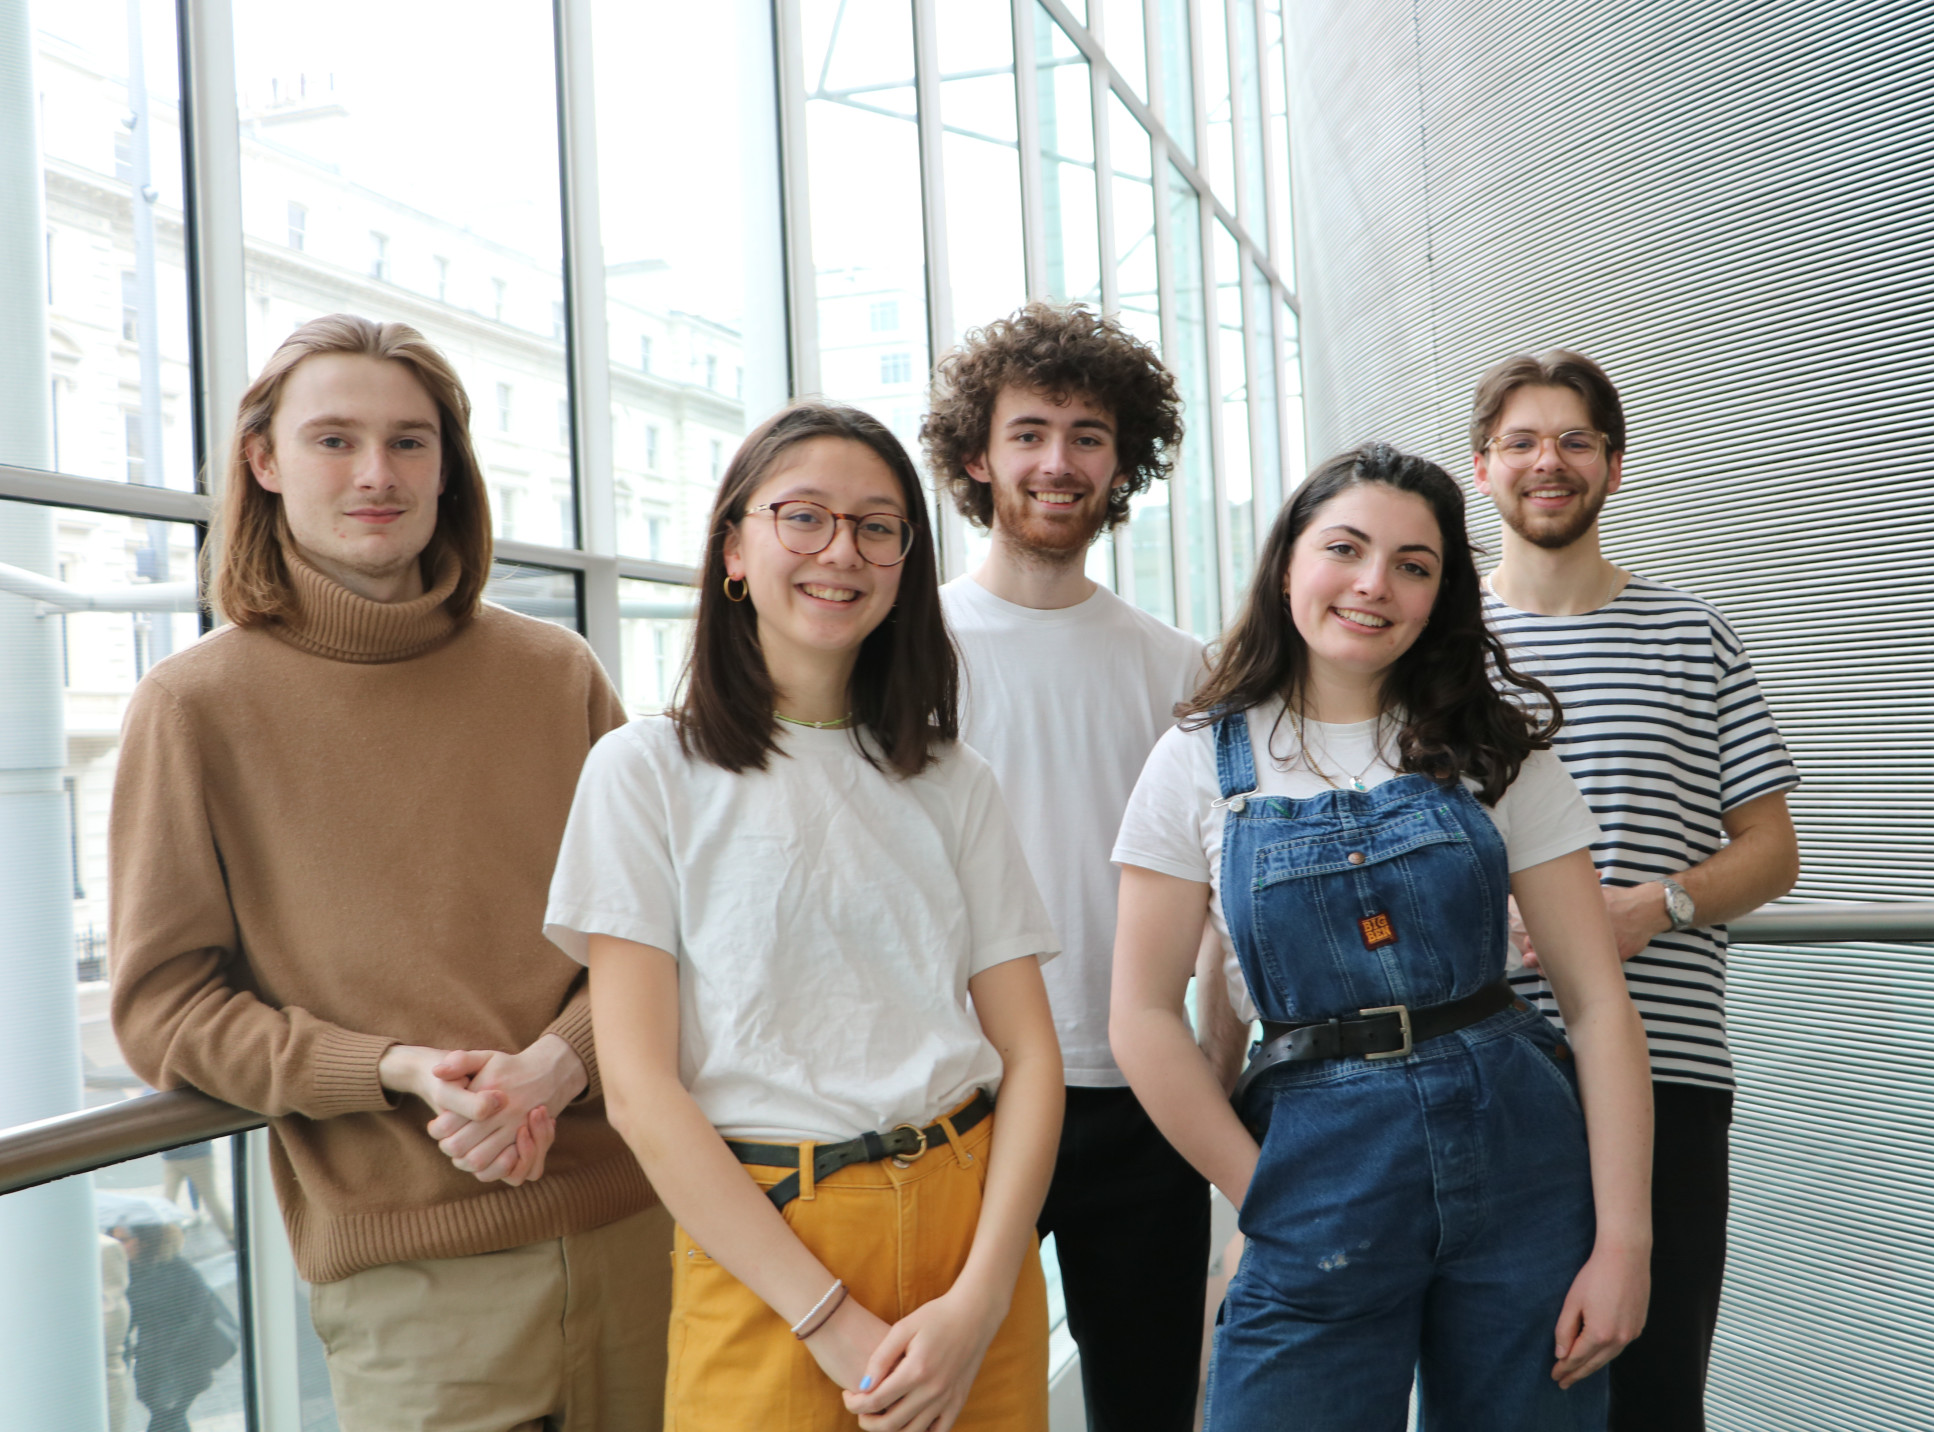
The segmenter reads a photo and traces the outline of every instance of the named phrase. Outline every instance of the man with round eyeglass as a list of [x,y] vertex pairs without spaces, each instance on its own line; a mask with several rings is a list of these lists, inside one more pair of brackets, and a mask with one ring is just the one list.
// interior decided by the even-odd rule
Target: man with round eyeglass
[[[1625,475],[1626,423],[1618,393],[1603,369],[1580,353],[1560,351],[1510,357],[1491,368],[1477,385],[1470,428],[1476,489],[1492,500],[1504,522],[1501,560],[1488,579],[1487,615],[1520,664],[1558,692],[1566,720],[1556,746],[1603,829],[1593,853],[1630,989],[1646,1027],[1654,1081],[1653,1288],[1646,1330],[1612,1365],[1612,1428],[1617,1432],[1700,1432],[1704,1427],[1704,1386],[1723,1282],[1733,1081],[1724,1020],[1726,922],[1788,892],[1798,877],[1798,850],[1785,796],[1799,781],[1738,637],[1715,607],[1618,566],[1601,551],[1599,516]],[[1512,981],[1555,1019],[1556,1002],[1515,922],[1524,967]]]

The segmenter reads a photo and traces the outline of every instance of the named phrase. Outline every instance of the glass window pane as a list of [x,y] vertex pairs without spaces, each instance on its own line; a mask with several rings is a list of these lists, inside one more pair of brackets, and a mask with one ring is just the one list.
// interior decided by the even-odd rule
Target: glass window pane
[[1192,63],[1192,44],[1188,0],[1156,0],[1162,45],[1160,54],[1162,93],[1161,111],[1164,126],[1172,142],[1193,162],[1196,158],[1195,115]]
[[936,39],[941,75],[942,152],[948,237],[947,250],[953,331],[943,337],[951,345],[967,330],[1012,312],[1026,302],[1026,292],[1012,24],[1008,0],[951,0],[936,8]]
[[1206,167],[1214,193],[1233,209],[1236,189],[1226,13],[1223,0],[1204,0],[1198,7],[1202,28],[1202,78],[1204,89],[1202,104],[1207,146]]
[[1252,392],[1255,411],[1252,427],[1254,434],[1255,533],[1258,546],[1284,499],[1281,430],[1274,292],[1263,272],[1252,261],[1245,266],[1248,285],[1248,312],[1256,330],[1248,350],[1254,357]]
[[32,348],[2,359],[9,376],[0,413],[0,461],[88,477],[194,490],[193,383],[190,364],[175,11],[165,0],[33,0],[22,19],[33,39],[39,114],[0,115],[0,144],[37,133],[42,148],[30,161],[45,180],[36,202],[0,206],[9,254],[36,256],[31,272],[16,267],[2,281],[40,289],[18,297],[46,307],[45,333],[32,335]]
[[1211,226],[1214,246],[1216,348],[1220,394],[1218,407],[1225,500],[1227,504],[1230,542],[1227,562],[1234,591],[1241,591],[1250,573],[1255,550],[1256,488],[1251,448],[1249,391],[1242,319],[1242,262],[1238,243],[1219,220]]
[[1260,66],[1262,55],[1258,39],[1257,0],[1237,0],[1236,56],[1244,155],[1239,218],[1257,242],[1267,242],[1264,234],[1266,197],[1263,139],[1263,108]]
[[1168,222],[1170,249],[1164,280],[1172,296],[1174,320],[1172,349],[1166,355],[1182,396],[1192,431],[1185,439],[1177,471],[1184,508],[1188,606],[1179,623],[1206,642],[1218,634],[1220,617],[1216,498],[1214,489],[1211,433],[1215,418],[1207,386],[1207,317],[1203,278],[1200,197],[1185,176],[1169,167]]
[[801,0],[803,74],[821,390],[875,414],[914,450],[928,370],[924,240],[911,9],[893,0]]
[[[10,855],[0,862],[0,947],[7,951],[9,997],[19,1032],[46,1043],[45,1058],[72,1069],[67,1108],[84,1087],[89,1103],[110,1102],[142,1087],[123,1062],[108,1021],[105,956],[108,927],[107,833],[121,725],[129,696],[151,666],[199,638],[195,528],[189,524],[0,501],[0,692],[4,693],[0,766],[12,790],[0,839]],[[0,1127],[65,1110],[19,1107],[12,1091],[0,1090]],[[47,1088],[29,1094],[53,1098],[64,1086],[52,1075]]]
[[1264,56],[1262,76],[1265,89],[1267,118],[1273,155],[1273,189],[1270,202],[1269,234],[1270,254],[1279,276],[1287,283],[1294,285],[1293,229],[1291,223],[1291,168],[1286,89],[1284,22],[1281,0],[1262,0],[1262,23]]
[[582,631],[579,579],[574,572],[499,559],[494,559],[484,595],[487,600],[515,611],[576,631]]
[[1159,350],[1161,345],[1158,279],[1150,137],[1123,102],[1111,92],[1108,99],[1109,132],[1113,185],[1112,194],[1117,293],[1123,324]]
[[[732,453],[757,415],[748,415],[746,398],[747,190],[756,173],[744,160],[740,55],[745,8],[731,5],[637,5],[621,0],[593,0],[593,29],[599,144],[599,199],[604,257],[611,394],[611,434],[619,552],[679,564],[698,564],[718,473],[714,450]],[[677,143],[635,143],[636,137],[677,135]]]
[[1139,97],[1147,98],[1146,41],[1142,0],[1103,0],[1105,27],[1103,43],[1106,54],[1117,73],[1126,81]]
[[[322,10],[262,0],[236,0],[234,11],[241,126],[241,178],[248,287],[248,342],[251,373],[300,322],[338,310],[411,323],[446,354],[465,383],[473,406],[472,435],[489,485],[498,535],[557,546],[576,543],[570,446],[556,419],[558,402],[568,398],[564,352],[561,221],[551,8],[491,0],[463,8],[349,0]],[[461,116],[461,143],[451,143],[453,117]]]
[[619,579],[619,606],[624,705],[633,717],[660,713],[675,701],[690,646],[697,595],[691,588],[634,579]]
[[[0,1253],[20,1275],[0,1282],[0,1318],[34,1342],[57,1342],[60,1354],[20,1366],[33,1352],[13,1339],[1,1355],[13,1425],[24,1427],[244,1427],[246,1414],[237,1257],[227,1232],[240,1141],[227,1139],[127,1161],[7,1196],[0,1220]],[[191,1393],[188,1403],[176,1405],[175,1392]]]
[[1090,65],[1044,9],[1037,8],[1035,35],[1040,140],[1043,242],[1049,295],[1057,301],[1080,301],[1100,306],[1100,268]]
[[1298,318],[1293,310],[1285,303],[1280,310],[1282,355],[1281,389],[1283,396],[1285,499],[1299,486],[1307,473],[1307,458]]

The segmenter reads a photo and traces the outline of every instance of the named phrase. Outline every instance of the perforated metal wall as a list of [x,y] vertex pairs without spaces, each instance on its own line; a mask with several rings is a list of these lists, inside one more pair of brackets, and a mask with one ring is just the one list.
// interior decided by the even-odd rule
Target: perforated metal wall
[[[1606,545],[1613,560],[1717,601],[1746,638],[1807,783],[1792,801],[1803,839],[1803,899],[1934,897],[1934,222],[1934,7],[1926,3],[1484,3],[1302,0],[1291,5],[1293,146],[1311,458],[1378,435],[1468,471],[1468,392],[1483,368],[1511,351],[1565,344],[1594,354],[1621,385],[1633,431],[1625,486],[1607,511]],[[1909,947],[1734,948],[1730,1003],[1739,1077],[1730,1276],[1711,1396],[1713,1426],[1742,1430],[1934,1427],[1934,951]]]

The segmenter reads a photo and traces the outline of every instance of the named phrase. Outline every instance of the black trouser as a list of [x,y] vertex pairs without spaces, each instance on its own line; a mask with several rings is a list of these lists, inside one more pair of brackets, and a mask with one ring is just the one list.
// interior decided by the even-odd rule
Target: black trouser
[[1611,1365],[1611,1432],[1705,1432],[1704,1393],[1723,1280],[1729,1198],[1728,1159],[1733,1097],[1727,1090],[1677,1083],[1653,1083],[1655,1118],[1652,1196],[1653,1241],[1650,1308],[1645,1330]]
[[1043,1237],[1054,1233],[1071,1335],[1077,1343],[1089,1432],[1187,1432],[1193,1422],[1200,1364],[1210,1223],[1207,1183],[1169,1145],[1128,1088],[1069,1087],[1056,1169],[1037,1228]]

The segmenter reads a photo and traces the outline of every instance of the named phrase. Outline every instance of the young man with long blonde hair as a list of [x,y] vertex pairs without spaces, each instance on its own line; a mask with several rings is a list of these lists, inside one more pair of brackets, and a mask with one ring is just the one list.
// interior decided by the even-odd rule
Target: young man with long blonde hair
[[595,658],[577,636],[481,601],[492,551],[485,489],[468,434],[469,402],[449,362],[411,328],[339,314],[304,324],[282,344],[242,399],[217,528],[212,597],[229,624],[154,668],[137,689],[126,717],[111,829],[115,1030],[131,1068],[159,1088],[192,1086],[272,1119],[271,1168],[298,1269],[308,1282],[344,1432],[381,1427],[630,1429],[660,1425],[671,1226],[626,1146],[605,1121],[582,972],[541,935],[546,890],[584,755],[625,714]]

